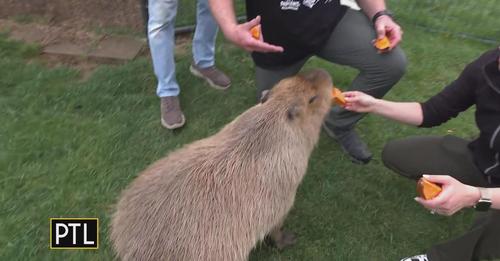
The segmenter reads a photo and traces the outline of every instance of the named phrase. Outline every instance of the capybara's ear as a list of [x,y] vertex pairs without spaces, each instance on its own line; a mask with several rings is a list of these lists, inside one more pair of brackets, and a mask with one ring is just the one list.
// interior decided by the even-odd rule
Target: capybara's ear
[[296,103],[294,103],[288,108],[287,113],[287,118],[291,121],[297,118],[301,114],[302,106]]
[[270,90],[264,90],[263,92],[262,90],[260,102],[261,104],[265,103],[268,99],[270,94]]
[[326,70],[322,69],[314,69],[303,74],[303,78],[309,82],[316,85],[327,84],[332,81],[332,79],[330,75]]

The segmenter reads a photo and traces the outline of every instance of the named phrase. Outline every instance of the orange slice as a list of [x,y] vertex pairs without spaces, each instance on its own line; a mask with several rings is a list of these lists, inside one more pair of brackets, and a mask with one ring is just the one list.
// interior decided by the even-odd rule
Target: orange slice
[[385,51],[390,48],[390,42],[388,38],[386,37],[385,37],[381,39],[377,39],[374,44],[375,47],[381,51]]
[[332,98],[335,103],[341,106],[345,106],[346,105],[346,101],[345,98],[342,93],[338,88],[333,87],[332,92]]
[[439,195],[442,190],[441,186],[431,182],[424,178],[422,178],[418,181],[417,186],[417,191],[421,198],[428,200],[432,199]]
[[253,38],[259,40],[261,35],[261,26],[259,25],[255,25],[257,26],[252,27],[250,31]]

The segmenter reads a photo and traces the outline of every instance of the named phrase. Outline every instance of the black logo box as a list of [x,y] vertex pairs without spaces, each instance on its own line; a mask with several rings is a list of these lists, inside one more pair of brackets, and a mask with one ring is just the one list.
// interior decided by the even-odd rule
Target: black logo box
[[98,249],[99,242],[99,222],[98,218],[50,218],[50,249]]

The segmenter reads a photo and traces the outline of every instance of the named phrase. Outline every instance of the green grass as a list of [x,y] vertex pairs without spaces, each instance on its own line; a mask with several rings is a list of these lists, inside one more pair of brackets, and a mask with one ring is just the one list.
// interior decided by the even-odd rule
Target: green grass
[[[48,69],[36,61],[37,48],[6,40],[5,36],[0,36],[0,187],[0,260],[111,260],[113,256],[108,239],[109,218],[118,194],[147,165],[181,146],[214,133],[254,103],[255,91],[252,63],[248,54],[220,39],[217,49],[218,65],[233,78],[233,87],[227,92],[212,90],[204,83],[190,75],[187,69],[190,61],[189,52],[177,57],[178,80],[182,88],[181,100],[188,122],[182,130],[170,132],[159,125],[159,101],[155,94],[155,80],[149,59],[141,58],[122,66],[100,66],[88,81],[81,82],[77,71],[66,68]],[[251,253],[251,260],[396,260],[402,256],[419,253],[433,244],[454,237],[465,231],[474,217],[470,209],[449,218],[431,215],[413,201],[415,184],[390,172],[380,162],[380,151],[388,140],[410,135],[445,134],[449,131],[466,138],[477,134],[473,119],[473,110],[440,127],[427,130],[400,125],[375,116],[368,116],[358,125],[359,131],[375,154],[373,162],[366,166],[352,165],[336,143],[323,134],[317,148],[311,157],[309,170],[298,192],[295,205],[286,221],[286,227],[299,235],[297,245],[281,252],[263,245]],[[464,65],[492,46],[444,35],[431,34],[404,23],[405,37],[403,44],[410,63],[407,73],[387,97],[394,100],[423,100],[434,94],[457,76]],[[48,249],[49,217],[98,217],[101,221],[101,249],[94,251],[52,251]],[[305,67],[323,67],[330,71],[338,86],[347,86],[356,73],[352,70],[313,59]]]
[[[187,0],[179,0],[177,15],[176,20],[176,25],[179,26],[194,25],[196,20],[196,11],[197,1]],[[235,12],[237,16],[246,15],[245,10],[245,0],[235,0],[234,2],[235,8]]]
[[454,34],[464,34],[470,36],[500,41],[500,29],[497,15],[500,10],[500,6],[497,0],[475,0],[477,1],[455,0],[388,0],[388,4],[395,12],[397,18],[407,22],[435,30],[439,30]]

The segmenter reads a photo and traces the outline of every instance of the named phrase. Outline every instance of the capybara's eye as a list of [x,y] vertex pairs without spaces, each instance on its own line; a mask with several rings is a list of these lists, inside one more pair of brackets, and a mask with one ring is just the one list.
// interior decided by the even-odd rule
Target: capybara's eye
[[317,98],[319,96],[316,95],[312,97],[309,99],[309,104],[313,103]]

